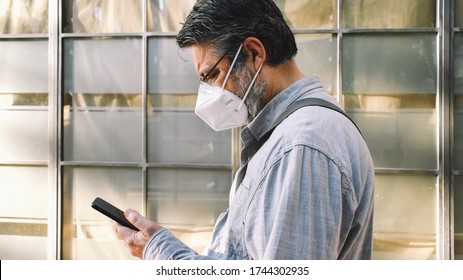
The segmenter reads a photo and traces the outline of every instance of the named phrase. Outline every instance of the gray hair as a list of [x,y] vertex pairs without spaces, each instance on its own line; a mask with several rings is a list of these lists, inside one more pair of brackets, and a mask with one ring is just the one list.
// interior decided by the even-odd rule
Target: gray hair
[[[281,64],[293,58],[297,52],[297,48],[294,36],[283,17],[281,12],[272,0],[198,0],[190,13],[187,17],[177,37],[177,43],[180,48],[186,48],[195,45],[205,45],[210,47],[215,55],[220,56],[224,55],[229,58],[233,57],[238,49],[240,44],[248,37],[256,37],[261,41],[265,48],[267,55],[266,63],[270,65],[276,65]],[[241,67],[246,59],[244,55],[240,55],[236,63],[237,70]]]

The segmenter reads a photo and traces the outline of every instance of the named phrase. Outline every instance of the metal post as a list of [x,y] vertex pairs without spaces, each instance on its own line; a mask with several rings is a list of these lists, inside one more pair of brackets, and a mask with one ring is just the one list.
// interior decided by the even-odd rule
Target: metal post
[[451,0],[440,0],[438,3],[438,22],[439,26],[438,45],[438,95],[437,99],[438,103],[439,119],[438,123],[439,163],[438,208],[437,255],[438,259],[451,259],[451,249],[450,216],[450,187],[451,171],[450,148],[450,114],[451,110],[450,67],[451,60],[450,52],[451,48],[450,43],[451,13],[450,4]]
[[56,0],[49,0],[48,5],[49,22],[48,23],[49,28],[48,47],[48,128],[49,142],[48,175],[48,234],[47,259],[61,259],[61,252],[61,197],[59,164],[60,156],[60,110],[59,106],[60,102],[60,52],[60,40],[59,36],[60,16],[60,3]]

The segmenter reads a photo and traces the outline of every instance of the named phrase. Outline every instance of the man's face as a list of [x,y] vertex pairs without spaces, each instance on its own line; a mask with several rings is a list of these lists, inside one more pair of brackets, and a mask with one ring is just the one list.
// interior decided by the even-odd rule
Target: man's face
[[[218,87],[222,87],[227,74],[230,69],[231,61],[228,59],[222,59],[214,68],[214,66],[221,58],[213,55],[209,48],[203,46],[195,45],[190,48],[195,68],[200,79],[207,83]],[[234,69],[227,82],[224,88],[242,98],[245,94],[251,83],[253,76],[252,72],[247,68],[245,64],[241,69],[237,69],[235,64]],[[262,109],[264,105],[263,100],[267,83],[261,79],[256,79],[245,101],[249,114],[248,118],[251,122]]]

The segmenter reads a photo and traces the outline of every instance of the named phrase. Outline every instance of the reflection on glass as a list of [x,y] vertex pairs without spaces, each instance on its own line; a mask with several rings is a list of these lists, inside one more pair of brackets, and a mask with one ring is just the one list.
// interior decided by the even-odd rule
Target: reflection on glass
[[161,93],[170,94],[189,94],[196,93],[199,86],[199,79],[194,68],[190,52],[189,50],[180,50],[176,44],[175,38],[158,38],[150,38],[148,48],[148,92],[151,94],[157,94]]
[[229,170],[191,169],[151,169],[148,174],[148,217],[156,220],[169,229],[184,242],[199,252],[201,252],[207,244],[215,222],[218,217],[228,206],[228,195],[231,182],[231,174]]
[[463,35],[459,34],[455,36],[454,61],[454,118],[454,163],[455,169],[459,170],[463,170]]
[[191,10],[196,1],[197,0],[148,0],[147,3],[147,30],[149,31],[174,32],[178,32],[181,28],[181,24],[185,19]]
[[0,161],[46,161],[48,156],[48,41],[30,40],[20,40],[18,41],[0,41],[0,66],[1,70],[0,77],[0,146],[3,150],[0,154]]
[[196,94],[199,84],[197,75],[194,69],[189,51],[178,51],[174,38],[153,38],[149,40],[148,55],[148,90],[150,94],[148,98],[148,140],[149,161],[159,163],[194,164],[215,164],[230,165],[231,159],[231,131],[216,132],[211,129],[193,113],[196,101]]
[[63,188],[63,259],[126,259],[131,257],[124,245],[117,237],[114,231],[112,221],[89,206],[96,197],[100,197],[115,205],[122,210],[131,208],[143,213],[141,208],[142,196],[142,173],[140,169],[116,168],[66,167],[64,171]]
[[[460,34],[455,35],[454,62],[454,115],[454,149],[453,153],[454,157],[454,170],[463,170],[463,36]],[[463,176],[459,175],[454,177],[454,207],[453,211],[454,215],[454,251],[455,259],[459,260],[463,260],[463,188]],[[455,1],[456,8],[456,15],[458,26],[462,26],[463,16],[463,5],[462,1]]]
[[41,33],[48,33],[48,0],[0,0],[0,34],[18,34]]
[[[48,110],[46,105],[48,100],[48,94],[4,94],[0,93],[0,146],[3,150],[0,154],[0,161],[9,161],[13,162],[26,161],[38,161],[45,162],[48,158]],[[25,98],[28,105],[22,105]]]
[[[212,164],[231,165],[231,131],[215,132],[194,114],[194,112],[182,112],[177,108],[172,111],[165,109],[151,111],[148,117],[149,157],[150,162],[162,163],[191,164]],[[150,98],[150,105],[154,100]]]
[[344,92],[348,93],[365,94],[435,94],[436,88],[436,44],[434,35],[384,35],[380,36],[360,35],[349,35],[344,38],[343,75],[344,80],[343,85]]
[[459,170],[463,170],[463,95],[455,96],[455,104],[456,102],[454,117],[454,150],[453,154],[455,158],[454,159],[454,169]]
[[0,83],[0,93],[44,93],[48,92],[48,42],[41,40],[16,40],[14,41],[6,40],[0,42],[0,64],[1,68]]
[[142,32],[142,12],[143,0],[118,1],[110,0],[72,0],[70,1],[63,1],[63,31],[69,33],[111,33]]
[[64,41],[64,154],[65,160],[90,161],[112,161],[135,162],[141,160],[142,152],[142,113],[141,107],[142,67],[141,42],[137,39],[113,39],[97,40],[78,39]]
[[46,167],[32,167],[0,166],[0,177],[2,181],[0,185],[0,227],[0,259],[46,259],[47,255],[47,196],[48,172]]
[[10,217],[25,219],[40,219],[45,220],[47,217],[47,168],[45,167],[22,167],[0,166],[0,177],[2,181],[0,185],[0,193],[5,194],[0,197],[0,218]]
[[459,0],[455,0],[454,2],[455,8],[454,6],[455,23],[455,27],[463,27],[463,1]]
[[436,142],[436,115],[434,110],[432,113],[407,112],[391,114],[385,113],[366,112],[366,113],[349,112],[349,114],[355,121],[361,130],[372,155],[373,161],[376,168],[397,168],[434,169],[437,167]]
[[210,237],[216,218],[228,206],[228,193],[231,181],[231,173],[228,168],[231,164],[231,131],[215,132],[194,114],[194,109],[196,101],[196,92],[199,85],[197,75],[193,67],[189,52],[179,51],[174,39],[158,38],[153,38],[149,40],[148,53],[148,151],[149,161],[162,164],[219,165],[219,169],[151,169],[148,174],[148,216],[158,221],[164,226],[168,228],[181,240],[199,252],[205,247]]
[[455,176],[454,185],[454,232],[455,230],[454,239],[454,247],[455,259],[463,260],[463,202],[462,204],[463,198],[463,176]]
[[282,12],[289,26],[293,29],[332,29],[336,28],[337,22],[337,0],[275,0],[275,2]]
[[376,179],[375,194],[375,214],[374,221],[373,254],[373,259],[436,259],[436,216],[437,206],[436,197],[437,193],[436,186],[436,177],[429,175],[377,175]]
[[295,58],[302,72],[307,75],[319,75],[326,90],[333,95],[335,95],[337,86],[336,81],[336,72],[337,54],[336,56],[337,44],[336,37],[330,34],[326,35],[305,35],[297,34],[295,35],[298,48],[298,52]]
[[343,53],[343,96],[345,106],[362,130],[372,155],[376,168],[404,168],[437,169],[436,129],[436,52],[435,39],[434,35],[409,35],[405,36],[387,35],[383,36],[349,35],[344,38]]
[[413,28],[436,27],[436,0],[409,0],[405,1],[401,0],[375,1],[371,0],[343,0],[343,27],[348,28]]

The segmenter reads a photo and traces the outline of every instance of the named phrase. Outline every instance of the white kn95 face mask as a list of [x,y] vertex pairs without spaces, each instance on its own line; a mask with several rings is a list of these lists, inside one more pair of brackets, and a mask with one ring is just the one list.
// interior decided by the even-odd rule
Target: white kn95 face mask
[[244,103],[244,102],[260,71],[263,65],[260,66],[246,92],[242,101],[238,96],[224,88],[228,80],[234,65],[242,48],[242,44],[241,44],[236,54],[224,81],[222,87],[214,86],[201,81],[198,91],[198,95],[195,110],[195,114],[197,115],[213,129],[216,131],[220,131],[242,126],[246,123],[248,116],[248,111]]

